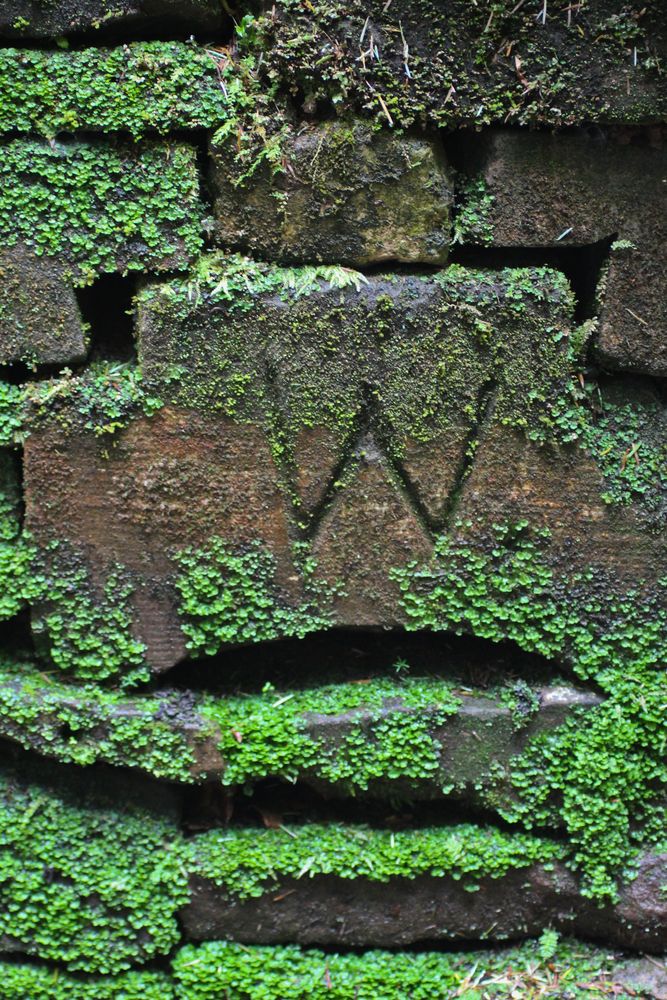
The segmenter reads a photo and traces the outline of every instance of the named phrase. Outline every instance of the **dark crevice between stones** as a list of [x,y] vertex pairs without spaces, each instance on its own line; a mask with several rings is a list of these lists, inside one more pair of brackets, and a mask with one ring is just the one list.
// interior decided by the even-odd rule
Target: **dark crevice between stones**
[[101,763],[86,765],[74,765],[45,758],[33,750],[26,750],[8,739],[0,737],[0,768],[28,783],[43,784],[59,793],[97,800],[111,807],[122,809],[128,805],[155,811],[180,821],[183,814],[183,789],[178,785],[149,776],[133,769]]
[[0,622],[0,656],[5,655],[11,658],[35,660],[36,656],[34,641],[31,625],[31,617],[29,608],[25,608],[12,618]]
[[[192,836],[210,829],[226,827],[289,828],[298,836],[298,827],[310,823],[358,826],[363,825],[374,829],[395,831],[444,827],[466,824],[482,826],[489,825],[507,832],[525,831],[523,825],[506,822],[495,811],[472,806],[454,798],[446,797],[436,800],[412,800],[406,795],[378,798],[364,796],[328,797],[302,782],[291,783],[278,778],[266,778],[245,789],[213,782],[187,788],[184,793],[183,814],[183,832]],[[534,827],[535,834],[547,836],[555,842],[566,842],[565,832]]]
[[447,678],[461,685],[481,690],[491,689],[514,679],[537,685],[555,684],[559,679],[572,684],[573,678],[568,668],[535,654],[522,651],[513,642],[495,643],[488,640],[448,633],[363,628],[359,629],[334,629],[313,633],[301,639],[282,639],[224,651],[210,657],[183,661],[159,678],[158,687],[225,695],[232,692],[258,693],[267,682],[282,690],[313,688],[328,684],[407,675],[413,677],[429,676]]
[[113,274],[101,276],[91,284],[76,290],[76,295],[82,319],[88,328],[89,348],[87,363],[103,361],[120,362],[128,362],[136,360],[136,351],[133,327],[133,299],[135,292],[135,278]]
[[449,257],[449,264],[460,264],[467,267],[496,270],[505,268],[548,267],[561,271],[568,279],[576,300],[574,319],[577,324],[595,317],[598,307],[597,295],[600,278],[616,235],[612,234],[604,239],[586,246],[568,246],[565,237],[561,246],[555,247],[536,246],[532,247],[510,247],[453,245]]
[[[219,46],[229,45],[234,39],[235,25],[252,6],[256,10],[257,4],[240,4],[219,0],[219,12],[214,19],[208,15],[205,22],[194,20],[189,16],[177,13],[142,13],[110,19],[105,24],[102,16],[98,26],[82,27],[57,36],[53,34],[41,37],[23,38],[18,32],[10,32],[5,28],[0,38],[0,48],[46,49],[63,48],[74,50],[86,48],[119,46],[136,41],[188,41]],[[142,3],[143,8],[155,9],[160,4]],[[171,7],[177,11],[179,6],[174,2]]]
[[19,386],[29,382],[44,380],[56,377],[61,374],[63,366],[59,364],[30,364],[21,361],[17,361],[0,365],[0,381],[7,384]]

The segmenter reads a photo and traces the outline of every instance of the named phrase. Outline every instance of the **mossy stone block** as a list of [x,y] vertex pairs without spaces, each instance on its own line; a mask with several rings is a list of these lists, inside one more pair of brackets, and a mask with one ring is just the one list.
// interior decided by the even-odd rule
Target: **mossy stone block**
[[302,263],[319,262],[364,266],[389,261],[404,263],[442,264],[446,261],[449,245],[449,220],[454,184],[438,141],[414,136],[396,137],[361,120],[335,121],[292,126],[281,142],[282,161],[278,169],[265,163],[245,178],[237,159],[234,131],[212,147],[212,178],[215,195],[216,239],[224,247],[253,251],[264,259]]
[[213,51],[195,43],[148,41],[110,47],[91,47],[67,50],[0,48],[0,132],[6,134],[35,133],[54,138],[63,133],[89,132],[106,133],[130,132],[135,139],[149,132],[163,134],[174,130],[218,127],[225,120],[230,102],[220,85],[219,66]]
[[23,362],[33,365],[61,365],[77,363],[85,359],[88,345],[86,332],[72,285],[63,275],[64,266],[52,258],[38,257],[24,244],[20,243],[0,251],[0,364]]
[[0,239],[6,249],[21,243],[39,255],[58,258],[57,266],[76,282],[87,283],[97,274],[112,271],[156,271],[186,266],[198,253],[202,245],[199,187],[195,148],[182,143],[153,142],[144,144],[70,141],[46,142],[27,139],[4,142],[0,151]]
[[619,902],[603,906],[581,898],[578,879],[563,862],[562,845],[544,838],[469,825],[447,826],[391,831],[344,824],[322,826],[310,824],[286,829],[210,831],[197,838],[190,884],[191,900],[180,914],[187,938],[197,941],[220,939],[257,944],[343,945],[355,948],[404,946],[426,941],[480,940],[503,941],[538,935],[546,925],[572,933],[584,929],[587,937],[659,954],[667,927],[667,905],[660,890],[667,854],[646,852],[637,859],[637,876],[621,885]]
[[635,0],[620,7],[616,0],[593,0],[575,7],[566,2],[473,4],[466,0],[452,0],[445,5],[435,0],[352,1],[342,5],[316,0],[305,6],[298,0],[267,1],[257,31],[269,80],[278,78],[311,111],[317,108],[360,109],[389,127],[428,123],[439,126],[498,124],[546,124],[557,126],[609,121],[658,122],[664,119],[667,99],[661,73],[667,46],[667,30],[662,0]]

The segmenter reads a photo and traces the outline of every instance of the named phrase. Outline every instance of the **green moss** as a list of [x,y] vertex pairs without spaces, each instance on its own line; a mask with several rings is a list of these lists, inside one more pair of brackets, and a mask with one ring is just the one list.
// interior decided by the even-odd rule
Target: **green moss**
[[130,601],[134,586],[121,566],[111,567],[105,580],[100,586],[93,586],[86,564],[72,547],[57,541],[38,547],[27,532],[0,547],[0,618],[12,618],[26,605],[39,605],[39,615],[33,618],[33,630],[55,666],[82,679],[108,680],[114,677],[127,687],[148,679],[149,673],[144,658],[145,646],[132,636],[132,610]]
[[[365,405],[371,405],[377,430],[396,458],[401,456],[407,436],[425,442],[454,427],[474,429],[480,419],[481,401],[494,394],[494,414],[502,421],[520,428],[552,427],[552,412],[563,395],[570,396],[571,371],[566,331],[574,301],[564,275],[546,268],[482,271],[453,266],[433,276],[379,275],[370,280],[341,268],[279,268],[208,254],[191,277],[149,287],[139,295],[141,363],[157,394],[181,406],[219,410],[239,421],[263,422],[286,480],[295,474],[295,441],[302,428],[322,427],[332,430],[342,444],[353,430]],[[217,325],[224,315],[226,338],[212,337],[212,314]]]
[[81,375],[74,376],[67,368],[58,377],[26,384],[22,389],[20,404],[25,429],[29,430],[44,422],[54,422],[65,431],[91,431],[97,438],[112,435],[126,426],[134,416],[151,416],[161,408],[162,402],[147,391],[140,369],[132,363],[92,362]]
[[598,680],[608,698],[604,703],[572,719],[548,735],[539,737],[512,765],[512,783],[518,795],[517,805],[499,809],[504,817],[529,827],[564,822],[573,847],[573,861],[585,875],[584,893],[596,897],[614,896],[616,875],[632,868],[636,846],[664,839],[666,816],[663,804],[667,784],[667,722],[664,715],[667,702],[667,677],[659,672],[630,666],[626,671],[614,669],[603,671]]
[[595,407],[589,423],[582,431],[580,441],[594,457],[604,476],[607,488],[602,497],[606,502],[627,505],[637,503],[652,516],[657,525],[661,525],[667,490],[667,447],[663,429],[665,408],[656,402],[643,400],[622,403],[608,398],[593,385],[587,389]]
[[20,436],[22,428],[21,409],[23,389],[19,386],[0,381],[0,448],[16,444]]
[[33,619],[33,631],[39,641],[46,645],[50,659],[58,669],[72,673],[82,679],[107,680],[113,678],[128,686],[148,679],[149,672],[145,662],[145,646],[132,635],[133,617],[131,599],[135,587],[121,566],[112,567],[101,587],[93,587],[85,562],[70,547],[56,541],[39,550],[35,550],[27,583],[29,602],[42,604],[39,617]]
[[547,864],[564,856],[563,847],[545,839],[521,833],[508,834],[490,827],[463,825],[392,832],[361,826],[312,824],[299,827],[297,836],[287,829],[266,830],[246,829],[213,830],[199,836],[195,843],[194,871],[222,887],[233,898],[259,897],[279,878],[330,875],[344,880],[363,879],[375,882],[385,882],[397,877],[412,878],[422,875],[460,879],[470,891],[475,891],[477,880],[484,877],[501,878],[511,870],[524,868],[538,862]]
[[[575,1000],[607,995],[614,981],[612,970],[620,963],[606,950],[575,942],[556,942],[553,953],[545,957],[537,941],[510,948],[459,953],[369,951],[358,954],[334,954],[294,946],[250,947],[230,942],[214,942],[186,946],[177,953],[173,965],[177,998],[184,1000],[270,1000],[394,1000],[405,997],[411,1000],[444,1000],[449,997],[480,998],[538,997],[543,991]],[[614,995],[622,999],[633,995],[614,984]]]
[[225,78],[221,71],[222,53],[189,43],[156,41],[130,44],[111,49],[93,48],[64,51],[31,50],[7,48],[0,51],[0,132],[11,133],[21,132],[38,133],[51,137],[60,132],[88,131],[103,132],[128,131],[136,138],[150,130],[166,133],[171,130],[218,127],[227,117],[230,102],[220,82]]
[[149,695],[129,701],[122,693],[107,691],[97,685],[68,683],[39,665],[1,657],[0,662],[0,732],[23,746],[63,762],[84,766],[102,761],[111,765],[137,768],[157,778],[191,782],[190,768],[195,763],[186,726],[199,724],[196,738],[203,739],[213,734],[203,718],[196,717],[190,705],[175,694],[153,696]]
[[310,598],[298,604],[290,603],[277,585],[275,557],[259,543],[250,544],[243,549],[232,550],[221,538],[213,537],[205,548],[188,548],[175,553],[174,560],[181,571],[174,583],[180,594],[179,610],[182,617],[182,629],[187,638],[188,649],[197,654],[215,655],[223,645],[266,641],[283,637],[302,637],[307,633],[327,627],[330,621],[325,609],[326,591],[314,583],[308,587],[314,567],[309,560],[302,561],[307,590],[311,591]]
[[65,973],[60,969],[34,965],[5,962],[0,962],[0,1000],[174,1000],[173,984],[169,976],[158,972],[130,972],[117,976],[86,978]]
[[467,179],[458,197],[460,204],[454,218],[454,229],[453,242],[462,244],[469,243],[476,245],[493,243],[493,232],[490,220],[490,215],[495,198],[488,190],[484,176],[479,176],[472,179]]
[[531,826],[546,819],[564,822],[571,841],[573,859],[584,875],[584,893],[601,898],[615,895],[615,879],[632,860],[635,844],[652,836],[651,807],[667,779],[667,722],[662,708],[667,691],[664,677],[657,672],[667,636],[666,577],[652,586],[621,593],[606,573],[593,567],[577,574],[546,558],[543,549],[549,533],[529,530],[525,522],[511,526],[462,525],[457,532],[438,538],[432,559],[425,565],[411,564],[394,572],[410,627],[469,633],[498,643],[510,639],[525,650],[570,663],[581,678],[596,681],[609,697],[607,702],[538,741],[522,761],[513,762],[519,774],[514,780],[521,800],[515,809],[504,807],[504,814]]
[[98,797],[82,798],[47,784],[18,783],[10,774],[0,777],[2,863],[0,867],[0,934],[7,935],[28,953],[66,964],[71,970],[115,974],[135,964],[169,952],[180,937],[175,911],[188,900],[187,880],[174,823],[127,800],[120,811],[117,804]]
[[[268,684],[260,696],[207,699],[202,703],[201,714],[215,721],[221,733],[220,749],[226,763],[223,779],[224,784],[240,784],[275,775],[294,781],[306,771],[328,782],[342,783],[350,793],[365,790],[374,779],[409,779],[417,783],[439,769],[439,744],[432,733],[456,710],[461,701],[453,694],[452,685],[442,681],[407,679],[403,682],[377,679],[361,685],[354,683],[330,685],[303,691],[277,692]],[[346,732],[334,743],[313,737],[309,731],[310,719],[321,722],[344,713],[347,717]]]
[[202,244],[198,178],[195,148],[180,144],[151,143],[136,147],[118,144],[42,143],[31,140],[16,140],[4,144],[0,161],[0,238],[8,247],[22,240],[38,254],[58,255],[78,282],[85,282],[100,272],[162,269],[182,265],[197,254]]

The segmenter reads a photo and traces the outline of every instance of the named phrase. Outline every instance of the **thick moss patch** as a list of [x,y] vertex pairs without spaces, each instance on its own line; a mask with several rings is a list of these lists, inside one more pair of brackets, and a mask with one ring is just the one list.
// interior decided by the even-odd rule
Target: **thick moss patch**
[[83,283],[102,271],[158,270],[187,264],[202,247],[201,213],[195,148],[182,144],[151,143],[143,146],[81,143],[44,143],[33,140],[15,140],[3,144],[0,157],[0,238],[7,247],[22,241],[37,254],[58,255],[62,266],[68,266],[74,278]]
[[393,832],[361,826],[311,824],[298,827],[296,835],[284,828],[259,832],[248,829],[212,830],[197,837],[193,872],[221,886],[232,898],[260,897],[274,880],[283,877],[333,875],[339,878],[386,882],[396,877],[415,878],[419,875],[460,879],[472,886],[482,877],[500,878],[511,870],[525,868],[537,862],[549,863],[565,856],[563,845],[529,834],[503,832],[494,828],[465,825],[408,830]]
[[101,132],[129,131],[135,138],[149,131],[165,133],[171,130],[219,127],[226,118],[230,101],[221,83],[222,53],[192,44],[173,42],[145,42],[110,48],[93,48],[65,51],[6,49],[0,51],[0,133],[35,132],[51,137],[60,132],[90,131]]
[[19,782],[11,771],[0,776],[0,842],[3,848],[0,872],[0,935],[6,935],[18,950],[68,964],[70,969],[96,973],[115,973],[169,951],[180,937],[175,911],[187,901],[187,879],[178,848],[175,825],[167,816],[139,806],[128,796],[122,808],[100,795],[81,795],[41,779],[39,783]]
[[[614,958],[608,951],[574,942],[560,942],[556,933],[545,931],[540,941],[502,950],[459,953],[369,951],[359,954],[333,954],[296,947],[250,947],[229,942],[213,942],[182,948],[177,954],[173,964],[178,1000],[217,1000],[223,995],[230,1000],[305,1000],[310,997],[320,1000],[394,1000],[404,996],[416,1000],[443,1000],[447,997],[480,998],[536,997],[553,993],[577,1000],[608,995],[614,981]],[[614,985],[614,995],[620,998],[635,995]]]
[[664,711],[667,677],[659,671],[667,638],[666,578],[627,593],[620,592],[612,577],[600,569],[570,574],[541,551],[549,535],[532,531],[524,523],[511,526],[464,525],[437,541],[431,562],[421,566],[415,564],[396,570],[411,627],[468,633],[498,642],[510,639],[526,650],[569,662],[580,677],[597,682],[609,698],[585,717],[566,723],[563,728],[542,738],[526,754],[513,780],[520,795],[520,805],[503,811],[507,817],[532,827],[559,815],[564,821],[573,845],[575,861],[585,875],[585,892],[595,896],[615,895],[615,876],[631,860],[636,842],[664,837],[664,810],[656,805],[667,784],[667,723]]
[[116,976],[99,976],[86,978],[65,973],[62,969],[36,965],[12,963],[0,961],[0,1000],[174,1000],[174,986],[170,976],[159,972],[129,972]]

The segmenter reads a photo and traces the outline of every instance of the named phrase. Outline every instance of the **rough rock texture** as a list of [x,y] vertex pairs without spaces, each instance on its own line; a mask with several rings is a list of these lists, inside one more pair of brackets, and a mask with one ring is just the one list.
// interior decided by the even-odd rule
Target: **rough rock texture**
[[212,181],[215,194],[216,239],[223,246],[250,251],[266,259],[307,263],[318,261],[360,266],[389,261],[408,263],[440,264],[446,262],[449,246],[449,217],[453,194],[453,179],[436,140],[407,136],[398,139],[361,121],[351,120],[293,127],[281,143],[282,163],[278,173],[265,164],[244,180],[229,138],[212,147]]
[[52,38],[79,32],[108,28],[136,28],[155,31],[179,29],[183,31],[214,31],[223,25],[222,7],[216,0],[132,0],[54,0],[46,3],[42,0],[6,0],[0,12],[0,37],[13,39]]
[[226,938],[242,942],[269,943],[295,941],[301,944],[344,945],[355,947],[402,946],[428,941],[510,940],[538,934],[547,924],[569,933],[580,933],[589,938],[611,941],[614,945],[658,953],[662,950],[667,929],[667,903],[655,889],[667,870],[667,855],[648,855],[640,860],[638,879],[622,888],[618,904],[601,908],[581,900],[576,878],[561,864],[532,866],[495,879],[482,878],[473,892],[451,877],[394,878],[386,882],[318,876],[305,879],[279,878],[264,896],[238,902],[200,875],[191,878],[191,901],[181,914],[187,937],[196,940]]
[[659,961],[654,958],[646,957],[630,961],[616,967],[613,973],[614,980],[622,987],[628,988],[643,996],[645,995],[655,1000],[667,1000],[667,966],[664,961]]
[[667,244],[667,150],[660,129],[649,135],[621,132],[617,134],[570,135],[520,134],[493,130],[469,143],[470,167],[478,170],[481,183],[464,209],[471,217],[471,231],[462,235],[461,240],[504,247],[577,246],[614,240],[602,295],[597,354],[607,368],[667,375],[667,297],[665,248]]
[[62,265],[52,260],[37,257],[26,246],[18,245],[0,252],[0,364],[22,361],[34,364],[59,365],[83,361],[87,351],[87,339],[74,291],[61,274]]
[[[316,283],[306,294],[239,291],[229,304],[198,283],[149,286],[139,301],[140,361],[145,381],[167,405],[152,417],[137,415],[115,435],[113,448],[81,424],[75,399],[60,399],[43,410],[24,447],[27,525],[40,546],[59,538],[74,548],[100,587],[117,562],[130,573],[135,587],[133,628],[155,670],[170,667],[186,652],[174,583],[177,553],[186,545],[200,551],[216,536],[233,553],[257,543],[272,556],[276,591],[288,612],[302,606],[309,584],[291,543],[305,542],[315,562],[316,602],[323,624],[390,626],[406,622],[394,569],[429,559],[436,533],[461,522],[460,536],[469,534],[466,523],[500,524],[523,520],[551,535],[544,548],[568,571],[584,571],[590,564],[615,574],[619,591],[660,575],[665,564],[665,541],[645,531],[631,508],[605,503],[603,471],[583,448],[538,444],[518,429],[539,417],[540,400],[557,398],[570,384],[564,332],[570,324],[568,290],[553,272],[469,272],[462,269],[454,277],[376,277],[341,291]],[[534,383],[536,403],[522,393],[525,380]],[[546,320],[554,336],[544,339],[541,326]]]
[[582,7],[563,2],[495,5],[470,4],[467,0],[454,0],[443,6],[430,0],[353,1],[338,9],[325,0],[315,0],[304,7],[299,0],[266,2],[262,41],[272,75],[279,75],[302,100],[304,111],[312,111],[319,103],[362,107],[382,121],[405,125],[427,121],[437,125],[546,122],[556,126],[591,121],[660,121],[665,115],[665,93],[658,66],[663,62],[667,41],[661,0],[619,5],[613,0],[593,0]]

